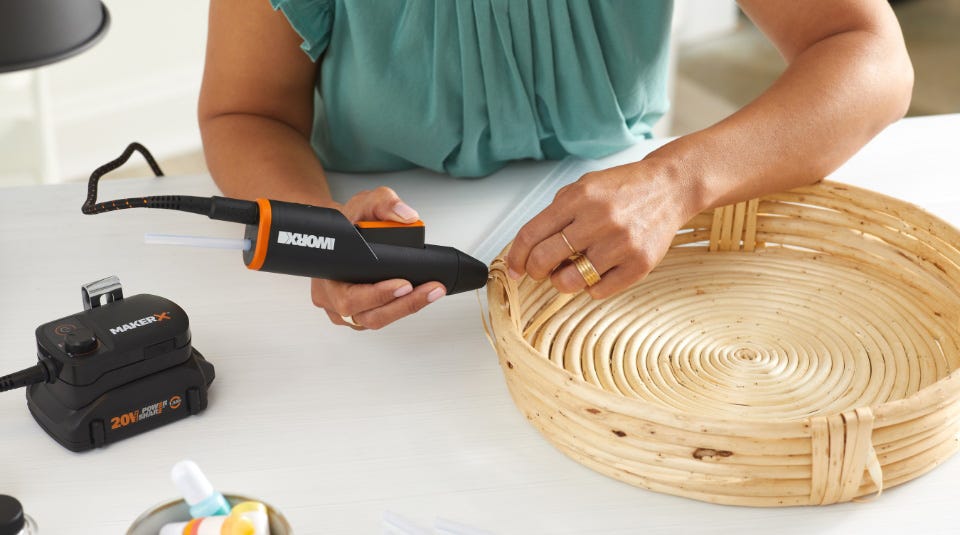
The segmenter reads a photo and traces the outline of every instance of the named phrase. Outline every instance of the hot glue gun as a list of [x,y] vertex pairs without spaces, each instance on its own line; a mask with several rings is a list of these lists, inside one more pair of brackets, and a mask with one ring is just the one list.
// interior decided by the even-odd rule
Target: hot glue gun
[[122,199],[97,203],[97,188],[100,177],[125,162],[134,150],[140,151],[159,177],[163,174],[147,150],[135,142],[129,146],[121,157],[96,170],[90,177],[87,199],[82,208],[84,214],[94,214],[128,208],[150,208],[176,210],[205,215],[212,219],[246,224],[245,237],[236,247],[243,250],[243,261],[249,269],[356,283],[371,283],[394,278],[405,279],[415,286],[430,281],[442,282],[448,295],[483,287],[487,281],[488,269],[484,263],[454,248],[424,243],[425,228],[421,221],[408,225],[383,222],[360,222],[355,225],[336,209],[264,199],[250,201],[217,196],[205,197],[169,195]]

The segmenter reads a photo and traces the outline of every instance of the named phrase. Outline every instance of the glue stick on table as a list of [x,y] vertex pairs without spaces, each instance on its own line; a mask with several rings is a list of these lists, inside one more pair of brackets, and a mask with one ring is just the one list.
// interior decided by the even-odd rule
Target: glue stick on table
[[189,460],[184,460],[175,464],[171,472],[171,477],[174,483],[183,496],[190,508],[190,513],[193,518],[209,517],[219,515],[229,515],[230,507],[223,495],[215,490],[209,481],[194,462]]

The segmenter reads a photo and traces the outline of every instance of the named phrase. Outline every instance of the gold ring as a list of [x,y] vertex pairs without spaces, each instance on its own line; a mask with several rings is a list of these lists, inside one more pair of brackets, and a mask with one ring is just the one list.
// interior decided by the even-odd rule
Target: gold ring
[[572,246],[570,242],[567,238],[562,230],[559,233],[564,242],[570,250],[571,252],[571,257],[579,254],[579,252]]
[[348,324],[352,326],[358,327],[362,327],[361,325],[355,322],[354,321],[351,315],[340,315],[341,319]]
[[600,282],[601,277],[592,262],[583,254],[576,254],[572,260],[588,287],[592,286]]

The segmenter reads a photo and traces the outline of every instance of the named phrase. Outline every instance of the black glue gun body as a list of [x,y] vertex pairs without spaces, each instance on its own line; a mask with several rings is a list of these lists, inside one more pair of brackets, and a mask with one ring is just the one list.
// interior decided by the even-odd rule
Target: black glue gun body
[[251,247],[244,252],[243,261],[250,269],[356,283],[373,283],[389,279],[405,279],[415,286],[432,281],[442,282],[449,295],[482,287],[487,282],[488,270],[485,264],[454,248],[424,244],[424,227],[422,221],[407,225],[382,222],[360,222],[354,225],[341,212],[329,208],[258,199],[259,221],[246,227],[245,238],[251,240]]
[[244,263],[253,270],[320,278],[352,283],[372,283],[392,279],[404,279],[415,285],[435,281],[443,283],[448,295],[479,288],[486,284],[489,270],[484,263],[454,248],[426,244],[424,224],[419,221],[409,225],[378,221],[352,223],[336,209],[264,199],[252,201],[217,196],[207,197],[169,195],[132,198],[96,203],[96,186],[99,175],[91,176],[88,197],[82,208],[84,214],[94,214],[131,208],[166,209],[205,215],[211,219],[246,224],[245,237],[251,242],[243,255]]
[[126,161],[134,151],[141,152],[158,176],[163,174],[149,153],[141,144],[133,143],[115,160],[95,170],[88,183],[88,195],[81,209],[84,214],[95,214],[131,208],[166,209],[205,215],[211,219],[245,224],[249,245],[244,252],[243,259],[248,268],[255,270],[320,278],[353,283],[372,283],[392,279],[404,279],[415,285],[437,280],[445,285],[447,295],[480,288],[486,284],[489,270],[484,263],[454,248],[425,244],[423,222],[408,225],[380,222],[358,222],[355,226],[339,211],[329,208],[263,199],[253,201],[216,196],[206,197],[167,195],[120,199],[97,203],[97,192],[100,178]]

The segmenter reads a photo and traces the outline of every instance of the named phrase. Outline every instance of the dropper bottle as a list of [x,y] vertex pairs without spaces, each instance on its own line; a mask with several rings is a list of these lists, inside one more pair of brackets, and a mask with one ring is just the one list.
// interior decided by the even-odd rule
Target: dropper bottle
[[171,478],[189,506],[190,513],[193,518],[198,518],[221,515],[229,515],[230,507],[223,495],[215,490],[212,485],[196,464],[189,460],[184,460],[175,464],[171,473]]
[[36,523],[29,516],[24,513],[22,505],[17,499],[6,495],[0,495],[0,535],[38,535],[38,529]]

